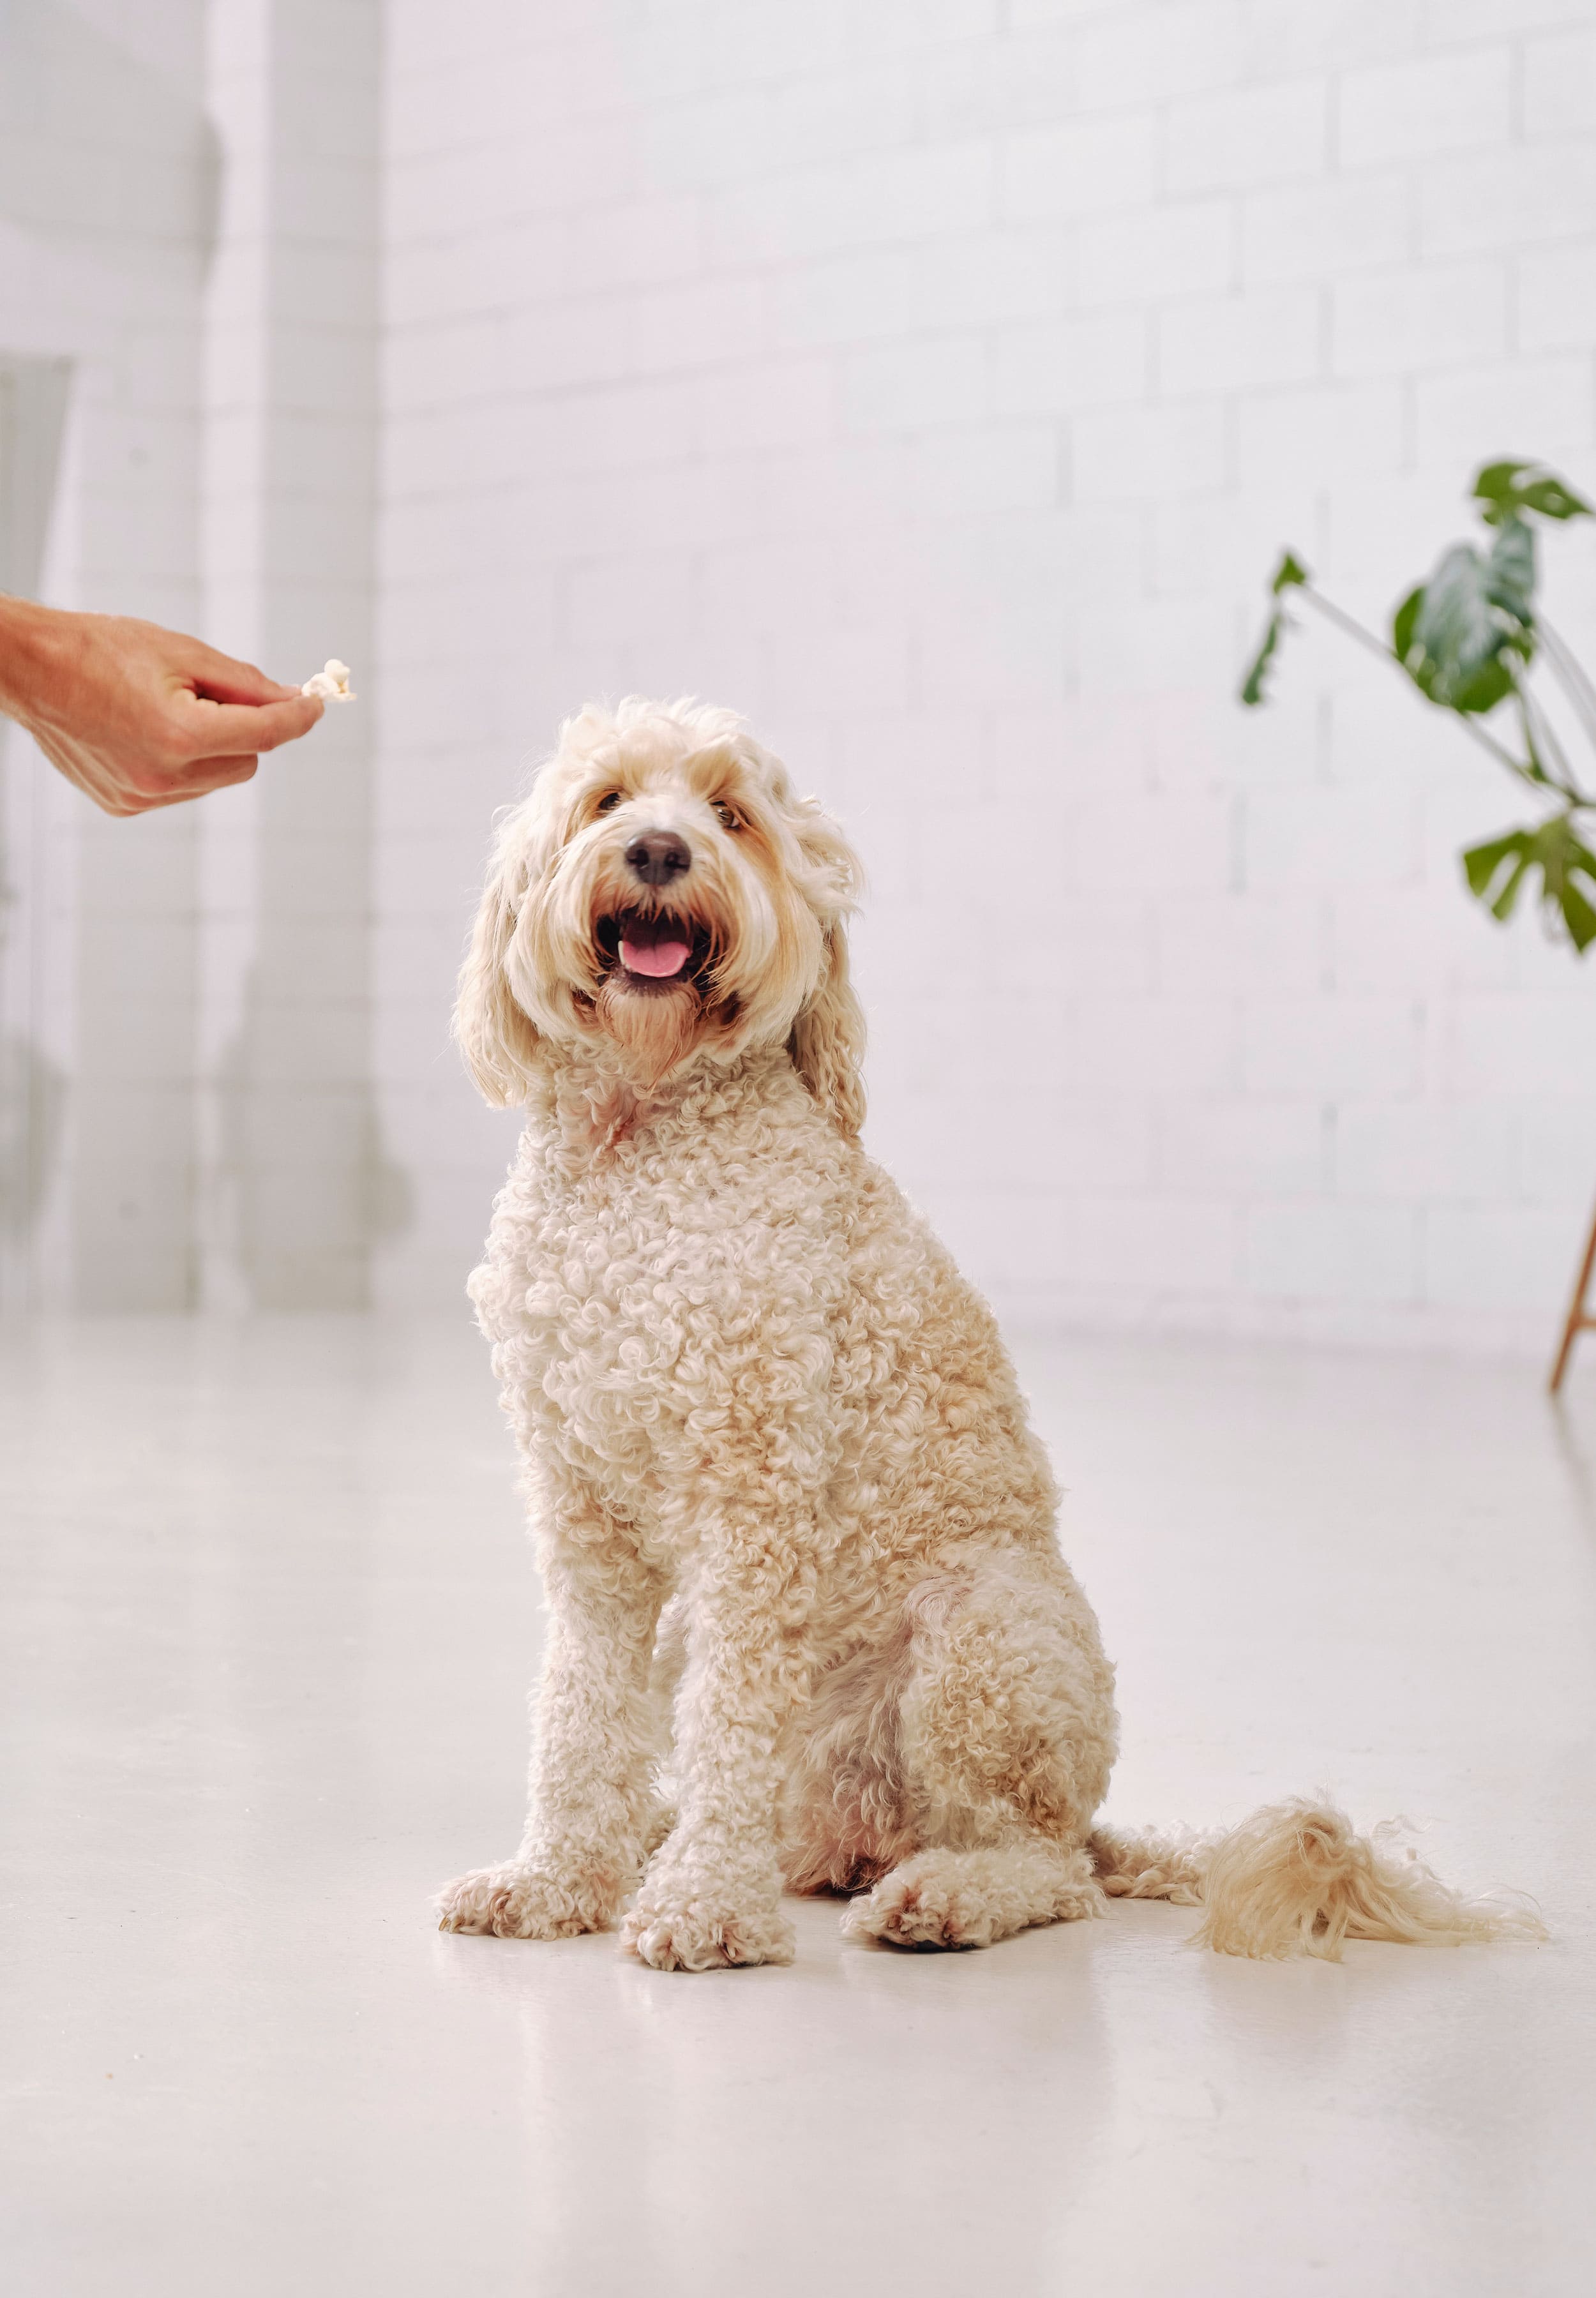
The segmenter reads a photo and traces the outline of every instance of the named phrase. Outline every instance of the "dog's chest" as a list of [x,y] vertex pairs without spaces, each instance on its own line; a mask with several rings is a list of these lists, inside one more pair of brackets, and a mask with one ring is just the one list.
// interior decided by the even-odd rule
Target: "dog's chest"
[[529,1436],[630,1500],[691,1469],[711,1430],[740,1408],[773,1359],[822,1346],[840,1273],[824,1195],[796,1172],[736,1155],[735,1145],[652,1166],[646,1157],[602,1160],[574,1177],[541,1160],[524,1169],[501,1204],[476,1294],[501,1349]]

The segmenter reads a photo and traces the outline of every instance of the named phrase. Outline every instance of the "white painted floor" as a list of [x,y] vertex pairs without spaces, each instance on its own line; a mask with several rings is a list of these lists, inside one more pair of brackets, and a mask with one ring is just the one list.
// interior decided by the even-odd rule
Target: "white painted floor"
[[0,1328],[0,1694],[4,1699],[0,2282],[12,2298],[308,2298],[484,2286],[559,2298],[784,2298],[832,2289],[1229,2298],[1556,2298],[1596,2288],[1591,2160],[1596,2082],[1592,1657],[1596,1549],[1596,1343],[1556,1417],[1528,1368],[1085,1340],[1019,1349],[1070,1498],[1065,1538],[1121,1663],[1126,1748],[1112,1808],[1129,1818],[1228,1819],[1274,1793],[1327,1785],[1365,1819],[1400,1810],[1427,1823],[1426,1856],[1457,1881],[1517,1882],[1541,1899],[1551,1944],[1444,1953],[1355,1947],[1344,1966],[1254,1966],[1186,1951],[1188,1912],[1144,1905],[959,1958],[841,1947],[831,1904],[800,1904],[796,1967],[692,1977],[647,1972],[600,1938],[546,1947],[438,1936],[426,1898],[447,1876],[512,1848],[522,1816],[523,1702],[538,1616],[484,1350],[471,1330],[325,1318],[238,1326],[123,1321]]

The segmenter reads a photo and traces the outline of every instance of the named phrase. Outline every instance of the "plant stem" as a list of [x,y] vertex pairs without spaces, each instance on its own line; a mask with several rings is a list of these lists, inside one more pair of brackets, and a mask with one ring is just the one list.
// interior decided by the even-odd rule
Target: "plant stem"
[[1316,589],[1310,582],[1299,585],[1305,599],[1327,618],[1367,648],[1389,661],[1401,664],[1393,649]]
[[[1299,586],[1306,599],[1330,620],[1369,649],[1402,669],[1403,665],[1393,649],[1307,583]],[[1453,711],[1464,732],[1478,745],[1520,778],[1534,782],[1534,777],[1521,761],[1484,731],[1469,714]]]
[[1520,705],[1526,744],[1534,753],[1537,748],[1555,769],[1547,777],[1567,800],[1575,805],[1585,803],[1584,795],[1574,781],[1568,760],[1542,706],[1531,691],[1526,673],[1518,674],[1514,681]]
[[1543,644],[1551,667],[1582,721],[1586,735],[1596,743],[1596,689],[1572,650],[1543,617],[1537,615],[1534,627]]

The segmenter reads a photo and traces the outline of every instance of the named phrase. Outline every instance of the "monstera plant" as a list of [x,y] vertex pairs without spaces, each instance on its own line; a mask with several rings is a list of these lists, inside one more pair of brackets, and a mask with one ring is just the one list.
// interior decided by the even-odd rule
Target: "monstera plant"
[[1471,493],[1487,533],[1476,542],[1459,542],[1444,551],[1427,580],[1410,591],[1394,611],[1388,644],[1324,596],[1296,554],[1286,551],[1272,576],[1270,617],[1239,695],[1245,705],[1258,706],[1289,619],[1289,603],[1299,597],[1344,632],[1387,659],[1410,680],[1428,703],[1454,714],[1464,731],[1542,801],[1539,818],[1465,850],[1461,858],[1468,889],[1500,922],[1508,920],[1527,884],[1555,931],[1564,931],[1581,955],[1596,938],[1596,853],[1584,840],[1596,833],[1596,798],[1582,782],[1531,677],[1540,664],[1559,686],[1584,746],[1596,756],[1596,686],[1536,606],[1537,521],[1563,522],[1592,515],[1592,507],[1542,465],[1499,460],[1479,469]]

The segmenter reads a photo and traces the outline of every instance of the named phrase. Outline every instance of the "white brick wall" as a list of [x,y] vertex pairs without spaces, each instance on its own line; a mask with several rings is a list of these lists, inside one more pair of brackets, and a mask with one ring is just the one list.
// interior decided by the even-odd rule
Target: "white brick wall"
[[[1293,541],[1352,607],[1377,616],[1466,524],[1460,492],[1477,459],[1538,451],[1596,483],[1596,6],[1550,0],[970,0],[937,7],[623,4],[542,8],[397,0],[390,13],[379,937],[384,1108],[422,1210],[382,1280],[395,1301],[452,1294],[484,1221],[507,1128],[475,1109],[443,1047],[450,984],[492,806],[513,796],[558,716],[591,691],[697,690],[740,705],[853,826],[873,881],[858,958],[873,1028],[872,1136],[993,1291],[1030,1314],[1509,1343],[1544,1341],[1596,1178],[1596,977],[1476,915],[1458,889],[1455,847],[1515,815],[1514,791],[1402,692],[1316,632],[1287,652],[1273,712],[1252,721],[1230,699],[1273,551]],[[1596,543],[1576,533],[1548,548],[1566,621],[1596,649]],[[483,665],[476,694],[458,677],[464,639]]]
[[[1294,641],[1266,717],[1231,698],[1274,551],[1292,541],[1350,607],[1376,618],[1465,525],[1460,488],[1485,455],[1541,452],[1596,487],[1596,0],[385,0],[380,454],[375,504],[359,471],[371,417],[361,343],[362,192],[378,165],[332,74],[299,73],[252,143],[260,75],[212,78],[227,177],[210,282],[209,455],[196,505],[200,317],[192,158],[203,9],[79,0],[70,110],[0,138],[0,354],[72,357],[76,407],[51,564],[56,594],[213,624],[222,643],[301,646],[299,615],[358,626],[374,537],[380,629],[364,685],[376,743],[370,938],[364,932],[362,763],[321,751],[251,795],[108,846],[14,755],[7,769],[8,866],[23,898],[1,1000],[74,1075],[78,1116],[114,1106],[137,1186],[123,1223],[80,1147],[6,1285],[66,1297],[74,1240],[109,1298],[183,1298],[203,1247],[208,1298],[233,1298],[220,1072],[265,950],[280,1039],[252,1151],[263,1219],[316,1221],[337,1297],[359,1297],[363,1239],[385,1229],[378,1289],[393,1303],[457,1302],[514,1128],[475,1105],[446,1039],[451,985],[490,826],[566,712],[591,692],[697,690],[739,705],[853,827],[873,887],[857,950],[873,1030],[872,1137],[993,1293],[1025,1315],[1538,1346],[1547,1338],[1596,1181],[1595,971],[1488,924],[1460,893],[1455,849],[1519,812],[1508,783],[1391,682],[1316,629]],[[214,46],[312,21],[357,78],[369,70],[376,0],[207,0]],[[1596,656],[1596,539],[1575,531],[1546,550],[1560,619]],[[329,968],[342,985],[330,1024],[309,992]],[[360,1095],[370,1058],[382,1137]]]

